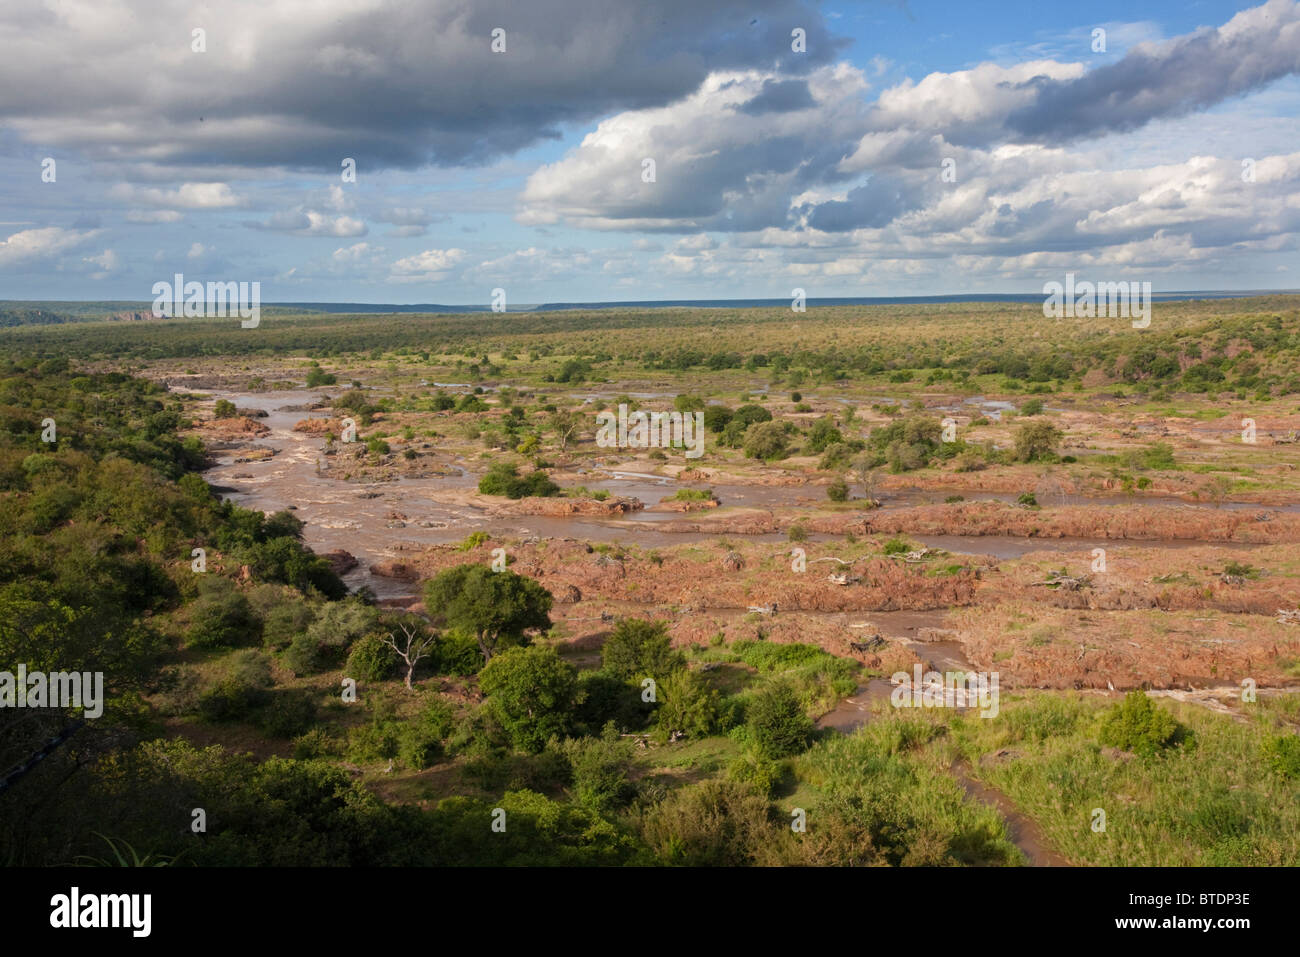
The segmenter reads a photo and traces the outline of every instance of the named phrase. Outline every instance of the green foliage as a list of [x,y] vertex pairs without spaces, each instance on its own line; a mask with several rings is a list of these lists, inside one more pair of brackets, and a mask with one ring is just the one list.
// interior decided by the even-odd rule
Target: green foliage
[[807,450],[812,453],[819,454],[825,451],[830,445],[843,442],[843,436],[836,426],[834,418],[828,415],[818,420],[810,430]]
[[785,424],[779,422],[768,421],[756,423],[748,427],[744,434],[743,448],[746,457],[772,461],[785,458],[789,453]]
[[707,405],[704,409],[704,422],[705,428],[714,433],[721,433],[732,419],[735,413],[729,407],[721,405]]
[[1154,755],[1173,744],[1180,730],[1178,722],[1166,711],[1160,708],[1141,690],[1129,691],[1124,700],[1104,713],[1098,737],[1103,744],[1147,756]]
[[846,482],[842,479],[838,479],[827,486],[827,496],[830,501],[835,502],[844,502],[848,500],[849,496],[849,488]]
[[660,680],[685,665],[684,656],[671,648],[671,639],[667,636],[667,623],[635,618],[625,618],[617,624],[602,647],[602,663],[605,671],[625,681],[631,680],[638,683],[648,676]]
[[481,493],[487,495],[500,495],[515,499],[531,496],[550,497],[559,494],[560,488],[544,471],[536,470],[524,476],[519,475],[517,467],[504,463],[497,463],[490,468],[480,481],[478,488]]
[[777,683],[761,689],[746,705],[746,726],[750,737],[761,755],[768,759],[776,759],[800,753],[810,745],[815,728],[812,720],[808,717],[793,690],[785,684]]
[[[885,426],[872,430],[868,440],[869,446],[875,451],[879,461],[887,463],[892,472],[899,473],[924,467],[933,456],[949,453],[942,441],[943,426],[939,420],[925,413],[912,413]],[[958,443],[947,443],[948,448]]]
[[399,661],[398,657],[391,647],[377,634],[369,634],[362,637],[351,646],[344,673],[355,680],[376,682],[389,679],[395,674]]
[[1063,435],[1059,429],[1047,422],[1036,422],[1020,425],[1015,433],[1014,456],[1015,460],[1021,462],[1054,461]]
[[882,550],[883,554],[888,555],[906,554],[911,551],[915,550],[916,546],[906,539],[900,536],[890,539],[883,543]]
[[260,640],[260,625],[246,597],[227,580],[215,577],[204,580],[199,597],[189,609],[191,623],[186,633],[186,644],[191,647],[207,649],[255,644]]
[[1281,777],[1292,780],[1300,778],[1300,735],[1290,733],[1285,735],[1270,737],[1264,742],[1262,748],[1263,757],[1273,772]]
[[234,403],[225,399],[218,399],[214,406],[214,417],[217,419],[233,418],[239,413]]
[[414,770],[420,770],[436,764],[445,755],[445,743],[455,728],[455,711],[443,697],[434,697],[416,717],[404,723],[398,734],[398,756],[405,766]]
[[741,866],[755,864],[764,846],[773,842],[774,816],[766,799],[744,784],[733,781],[706,781],[677,790],[647,812],[642,828],[643,837],[660,863],[682,866]]
[[212,721],[230,721],[250,718],[255,710],[268,702],[273,684],[269,658],[257,650],[246,649],[233,653],[223,664],[219,675],[198,697],[198,710],[205,719]]
[[502,648],[526,643],[526,632],[532,629],[548,629],[551,625],[549,614],[553,601],[552,595],[534,580],[508,570],[498,573],[483,565],[467,564],[448,569],[426,583],[424,594],[426,607],[450,627],[474,636],[485,661]]
[[677,732],[691,738],[701,738],[725,729],[727,713],[719,694],[698,672],[681,669],[669,674],[657,682],[656,699],[658,706],[656,713],[656,735],[663,741]]
[[493,715],[500,723],[517,749],[534,753],[540,752],[550,737],[564,735],[571,726],[577,688],[577,675],[572,666],[561,660],[552,647],[509,648],[492,658],[479,673],[480,687],[488,697],[487,704]]
[[571,764],[574,798],[579,805],[598,812],[605,812],[627,802],[635,791],[628,779],[634,753],[632,743],[621,738],[616,727],[610,722],[599,737],[582,737],[565,742],[563,749]]

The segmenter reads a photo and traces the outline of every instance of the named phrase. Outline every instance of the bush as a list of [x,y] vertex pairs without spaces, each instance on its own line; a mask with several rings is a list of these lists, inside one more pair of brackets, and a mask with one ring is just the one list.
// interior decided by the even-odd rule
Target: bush
[[259,726],[268,736],[280,738],[294,738],[309,730],[316,718],[316,707],[309,694],[292,690],[282,690],[273,694],[269,703],[262,711],[259,721]]
[[235,653],[224,663],[220,674],[213,683],[200,694],[198,701],[198,711],[205,719],[218,722],[245,719],[270,700],[269,692],[273,684],[269,659],[261,652],[249,648]]
[[635,790],[627,779],[634,753],[632,743],[621,738],[616,727],[611,723],[606,725],[600,737],[586,737],[567,741],[562,748],[572,767],[573,796],[577,803],[594,811],[603,812],[626,802]]
[[772,759],[794,755],[806,750],[812,740],[815,728],[812,720],[808,717],[793,690],[783,684],[776,684],[759,691],[746,706],[746,726],[750,736],[762,757]]
[[781,785],[788,776],[788,771],[782,764],[768,760],[758,754],[746,753],[732,762],[728,767],[728,779],[744,784],[766,797],[771,797],[776,789]]
[[345,670],[347,676],[357,680],[375,682],[385,680],[393,676],[398,665],[398,657],[391,647],[377,634],[368,634],[356,641],[350,651]]
[[914,550],[914,545],[907,540],[901,537],[896,537],[885,542],[882,547],[883,555],[905,554]]
[[789,455],[785,427],[782,423],[767,421],[753,424],[745,430],[743,445],[744,453],[747,458],[755,458],[767,461],[776,461]]
[[422,770],[438,762],[445,753],[444,743],[455,729],[455,712],[449,703],[440,697],[431,700],[416,718],[403,724],[399,736],[399,758],[406,767],[415,770]]
[[1160,708],[1142,690],[1135,690],[1128,693],[1122,702],[1107,711],[1103,717],[1099,737],[1100,743],[1146,756],[1156,754],[1173,743],[1180,730],[1178,722],[1166,711]]
[[1300,736],[1293,733],[1267,739],[1263,746],[1263,755],[1271,770],[1278,775],[1290,779],[1300,778]]
[[720,405],[709,405],[704,410],[704,422],[705,428],[714,433],[721,433],[731,420],[734,414],[730,408]]
[[226,579],[216,578],[202,585],[202,593],[189,609],[190,625],[186,633],[186,645],[196,648],[210,648],[231,647],[256,643],[260,636],[260,624],[246,598]]
[[671,648],[671,640],[668,636],[666,623],[628,617],[617,624],[602,647],[602,664],[605,671],[624,681],[632,680],[638,683],[646,677],[653,677],[657,681],[685,665],[684,656]]
[[849,494],[849,488],[846,482],[841,479],[831,483],[827,488],[827,496],[830,501],[837,502],[844,502],[848,500]]
[[474,637],[456,629],[450,629],[440,634],[436,643],[432,666],[436,674],[462,676],[476,675],[483,665],[483,656]]
[[1045,421],[1020,425],[1015,435],[1014,458],[1021,462],[1050,461],[1056,459],[1056,453],[1063,436],[1060,430]]
[[314,728],[294,738],[293,747],[293,757],[298,760],[312,760],[322,758],[332,758],[341,756],[343,752],[342,743],[326,728]]
[[740,866],[753,864],[763,848],[771,843],[775,831],[772,811],[766,799],[745,785],[734,781],[706,781],[677,791],[648,811],[642,830],[643,838],[662,863],[675,865],[698,866]]
[[560,659],[554,648],[541,646],[511,648],[493,657],[480,671],[480,687],[488,697],[486,704],[492,715],[498,720],[516,748],[534,753],[540,752],[550,737],[564,735],[570,727],[577,688],[576,669]]
[[656,736],[661,740],[667,740],[676,732],[692,738],[706,737],[722,729],[724,713],[718,690],[712,688],[698,673],[683,669],[672,673],[657,683],[656,696],[658,707],[656,715]]
[[223,419],[236,417],[238,413],[237,408],[233,402],[225,399],[220,399],[215,403],[214,410],[214,417],[217,419]]
[[262,630],[263,647],[278,651],[287,647],[295,637],[306,631],[315,620],[315,610],[307,603],[301,600],[286,600],[272,606],[265,614]]
[[731,421],[727,424],[737,423],[743,433],[750,425],[761,422],[767,422],[772,420],[772,414],[768,409],[753,403],[748,403],[740,406],[735,412]]
[[487,474],[480,480],[478,488],[480,493],[488,495],[499,495],[517,499],[529,496],[548,497],[557,495],[561,489],[544,471],[536,470],[525,476],[520,476],[516,467],[505,463],[498,463],[490,468]]

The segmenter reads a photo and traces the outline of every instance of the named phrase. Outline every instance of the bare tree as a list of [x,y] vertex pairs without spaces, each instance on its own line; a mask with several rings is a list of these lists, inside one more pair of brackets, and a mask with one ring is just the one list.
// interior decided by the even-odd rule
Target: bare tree
[[588,419],[581,411],[567,409],[558,411],[551,416],[550,423],[560,441],[562,451],[566,451],[568,441],[574,437]]
[[380,640],[394,650],[406,665],[405,683],[407,688],[413,690],[412,679],[417,662],[429,654],[435,641],[435,636],[431,633],[423,633],[419,627],[413,627],[405,623],[400,623],[399,627],[403,634],[405,640],[399,644],[399,640],[391,633]]
[[874,504],[874,493],[877,480],[877,475],[873,466],[875,457],[870,453],[861,453],[852,460],[849,469],[849,475],[863,486],[863,495],[867,501]]

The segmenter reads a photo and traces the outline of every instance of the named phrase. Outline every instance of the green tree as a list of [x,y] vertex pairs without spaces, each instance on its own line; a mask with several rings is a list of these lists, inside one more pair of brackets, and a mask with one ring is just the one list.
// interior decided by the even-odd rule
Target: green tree
[[547,629],[551,624],[549,614],[553,601],[551,594],[534,580],[507,570],[496,573],[485,565],[465,564],[444,571],[426,584],[424,594],[426,606],[431,614],[441,618],[452,628],[458,628],[475,637],[485,662],[505,647],[527,643],[526,632],[531,629]]
[[658,680],[685,664],[684,655],[672,649],[666,623],[636,618],[625,618],[616,625],[602,648],[603,669],[625,680],[641,680],[649,676]]
[[756,694],[746,708],[746,723],[754,743],[765,758],[774,759],[790,756],[805,751],[812,739],[814,726],[793,690],[784,684],[774,684]]
[[777,422],[762,422],[751,425],[745,432],[743,449],[746,457],[761,459],[766,461],[779,460],[789,454],[784,424]]
[[576,669],[560,659],[553,648],[542,646],[510,648],[493,657],[479,674],[481,688],[488,697],[487,706],[517,749],[533,753],[540,753],[552,736],[562,737],[570,728],[578,683]]
[[1024,462],[1049,461],[1055,458],[1058,447],[1063,436],[1059,429],[1047,422],[1034,422],[1020,425],[1015,435],[1014,456],[1017,461]]

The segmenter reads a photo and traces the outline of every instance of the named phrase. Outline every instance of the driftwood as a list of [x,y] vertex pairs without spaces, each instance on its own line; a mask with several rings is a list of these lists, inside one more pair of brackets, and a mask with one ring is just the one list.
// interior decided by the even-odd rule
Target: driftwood
[[1069,591],[1077,591],[1086,587],[1091,587],[1091,576],[1082,576],[1076,577],[1052,572],[1046,580],[1030,582],[1030,586],[1039,586],[1053,588],[1059,588]]
[[876,635],[862,642],[850,642],[850,647],[853,651],[861,653],[867,653],[886,644],[885,639],[878,635]]
[[774,602],[769,605],[759,606],[748,606],[748,612],[771,616],[777,614],[777,603]]
[[841,573],[833,573],[828,576],[827,580],[835,584],[843,586],[862,581],[862,575],[852,576],[846,572]]

